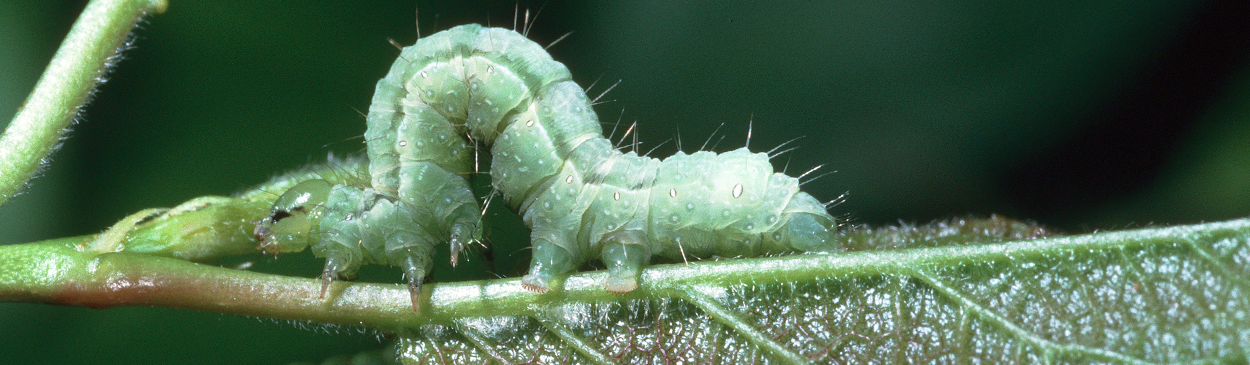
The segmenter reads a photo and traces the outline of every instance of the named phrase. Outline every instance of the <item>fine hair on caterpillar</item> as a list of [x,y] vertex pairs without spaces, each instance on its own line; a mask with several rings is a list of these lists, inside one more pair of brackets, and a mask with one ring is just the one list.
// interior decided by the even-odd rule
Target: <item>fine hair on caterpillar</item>
[[469,24],[430,35],[403,49],[387,76],[379,81],[367,116],[366,145],[369,167],[356,179],[306,181],[291,188],[276,201],[271,216],[258,224],[255,233],[268,250],[291,251],[310,245],[317,256],[326,258],[322,292],[337,276],[351,277],[362,264],[398,265],[407,276],[414,311],[418,309],[421,280],[430,270],[434,244],[449,243],[453,262],[466,244],[482,239],[481,205],[468,180],[476,170],[475,145],[489,148],[491,186],[531,230],[532,261],[521,285],[535,292],[546,292],[554,277],[599,258],[609,270],[604,289],[622,294],[637,289],[640,270],[654,258],[680,262],[709,257],[754,256],[792,252],[828,252],[840,249],[833,237],[838,223],[818,200],[799,190],[799,179],[775,171],[768,153],[752,153],[745,147],[722,153],[681,151],[663,160],[620,151],[605,135],[585,91],[572,80],[570,72],[537,44],[514,31]]

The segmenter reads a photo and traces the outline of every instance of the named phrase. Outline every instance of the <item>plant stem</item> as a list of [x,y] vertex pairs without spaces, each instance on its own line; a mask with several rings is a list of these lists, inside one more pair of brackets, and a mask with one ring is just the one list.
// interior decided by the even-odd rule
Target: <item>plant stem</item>
[[140,17],[152,12],[163,12],[167,5],[166,0],[94,0],[89,3],[73,26],[30,95],[21,107],[0,138],[0,205],[10,199],[36,171],[58,145],[62,136],[88,99],[119,51],[127,46],[128,34]]
[[33,302],[101,308],[120,306],[154,306],[388,329],[409,328],[431,323],[451,323],[454,319],[487,315],[538,317],[549,306],[572,302],[615,301],[634,298],[681,297],[692,287],[749,283],[755,285],[863,275],[886,274],[908,275],[921,268],[1012,260],[1028,260],[1086,250],[1110,250],[1190,242],[1212,242],[1232,237],[1250,236],[1250,219],[1194,225],[1112,232],[995,244],[805,255],[650,266],[643,272],[641,288],[624,296],[603,291],[606,271],[581,273],[559,278],[549,293],[537,294],[524,290],[517,279],[428,284],[421,300],[422,313],[413,313],[405,285],[336,281],[324,299],[319,297],[321,280],[250,272],[128,252],[95,254],[79,250],[77,245],[91,238],[79,237],[0,247],[0,301]]

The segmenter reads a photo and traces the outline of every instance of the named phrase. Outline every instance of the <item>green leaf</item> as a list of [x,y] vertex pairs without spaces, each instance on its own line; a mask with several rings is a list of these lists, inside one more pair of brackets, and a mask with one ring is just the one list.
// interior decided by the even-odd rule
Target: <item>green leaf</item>
[[[650,298],[588,303],[568,298],[529,309],[533,315],[461,318],[449,324],[426,325],[401,338],[402,353],[410,364],[448,361],[453,363],[504,362],[582,363],[769,362],[1023,363],[1028,362],[1104,362],[1119,363],[1242,362],[1246,358],[1250,303],[1247,297],[1250,251],[1249,221],[1236,221],[1202,227],[1179,227],[984,245],[953,244],[930,248],[854,252],[838,255],[734,262],[741,272],[707,266],[648,272]],[[920,227],[888,228],[867,234],[919,242],[942,240],[952,232],[985,222],[961,221]],[[690,281],[659,278],[683,275],[682,271],[707,275]],[[733,285],[699,284],[732,282],[734,273],[752,273]]]

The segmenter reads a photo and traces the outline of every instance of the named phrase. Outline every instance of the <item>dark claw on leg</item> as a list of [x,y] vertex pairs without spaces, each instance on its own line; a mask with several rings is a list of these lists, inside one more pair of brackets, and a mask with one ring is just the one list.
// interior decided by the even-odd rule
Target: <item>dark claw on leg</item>
[[422,282],[426,274],[426,270],[422,269],[422,265],[419,265],[410,258],[406,263],[405,276],[408,282],[408,288],[413,311],[415,313],[419,313],[420,305],[420,300],[422,288]]
[[326,273],[321,276],[322,284],[320,290],[320,297],[318,298],[324,299],[326,293],[329,286],[333,280],[333,274]]
[[458,255],[463,248],[463,246],[457,238],[453,237],[450,243],[450,263],[453,268],[457,267],[458,261]]
[[409,279],[408,287],[410,294],[410,298],[412,306],[413,313],[419,313],[420,306],[419,303],[422,287],[422,279],[420,278]]

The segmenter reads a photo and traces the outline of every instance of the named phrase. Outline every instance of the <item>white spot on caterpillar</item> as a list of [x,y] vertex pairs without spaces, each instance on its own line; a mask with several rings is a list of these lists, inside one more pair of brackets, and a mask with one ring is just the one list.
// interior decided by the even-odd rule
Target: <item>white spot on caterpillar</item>
[[669,196],[675,198],[676,196],[676,192],[675,188],[670,188],[669,195]]
[[619,201],[620,199],[620,194],[619,192],[615,192],[613,198],[614,196],[614,200]]
[[739,198],[742,194],[743,190],[743,186],[740,183],[735,185],[732,191],[732,194],[734,198]]
[[420,74],[421,77],[424,78],[428,78],[428,74],[424,71],[421,71]]
[[566,184],[571,184],[574,180],[573,176],[571,175],[565,179]]
[[534,120],[530,120],[526,122],[526,126],[528,127],[532,127],[535,123],[535,121]]
[[399,141],[399,143],[398,143],[400,147],[406,147],[407,145],[407,141]]

